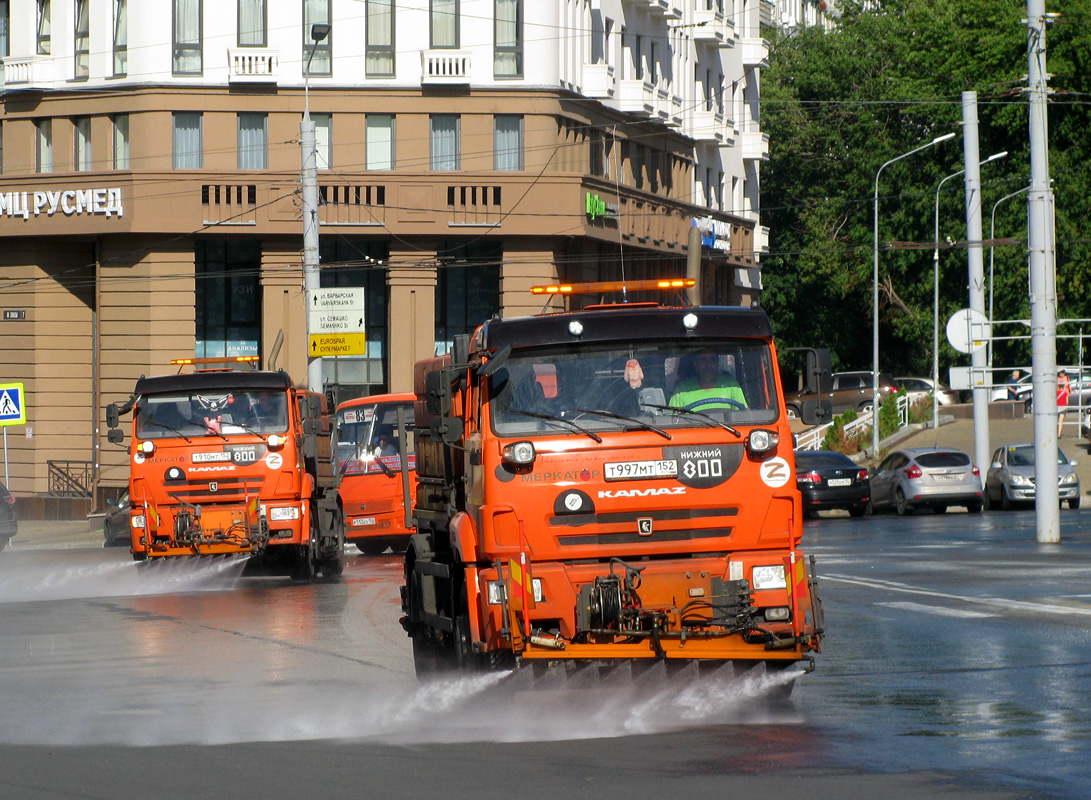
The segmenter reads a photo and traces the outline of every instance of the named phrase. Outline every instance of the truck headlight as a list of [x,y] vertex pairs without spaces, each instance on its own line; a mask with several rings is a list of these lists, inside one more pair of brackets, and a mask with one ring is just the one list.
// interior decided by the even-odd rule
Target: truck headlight
[[300,511],[298,507],[294,506],[286,507],[271,507],[269,517],[270,521],[280,521],[297,520],[300,516]]
[[141,442],[139,447],[139,451],[146,456],[154,454],[155,450],[155,446],[154,442],[146,440]]
[[131,517],[131,527],[135,529],[144,529],[146,526],[145,517],[142,513]]
[[755,453],[764,453],[774,449],[779,443],[779,435],[773,431],[761,429],[753,429],[748,436],[747,446],[750,452]]
[[532,464],[535,458],[535,450],[533,444],[528,441],[521,441],[504,446],[502,453],[502,458],[504,462],[518,466],[526,466]]
[[766,566],[754,566],[752,573],[752,583],[755,590],[776,589],[785,589],[786,585],[785,574],[783,565],[770,565]]
[[782,606],[780,607],[771,607],[764,609],[764,615],[767,621],[786,621],[789,617],[789,608]]

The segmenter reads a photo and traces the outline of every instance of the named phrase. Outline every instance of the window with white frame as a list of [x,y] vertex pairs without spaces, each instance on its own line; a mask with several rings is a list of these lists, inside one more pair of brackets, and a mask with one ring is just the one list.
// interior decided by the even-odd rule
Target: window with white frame
[[[328,76],[332,75],[332,42],[333,34],[331,20],[331,0],[303,0],[304,23],[303,28],[303,70],[306,75]],[[312,27],[316,24],[331,25],[329,32],[321,41],[316,42],[312,37]]]
[[35,170],[39,173],[51,173],[53,169],[52,140],[52,119],[41,119],[36,122]]
[[125,114],[119,114],[112,117],[113,139],[113,170],[130,170],[129,143],[129,116]]
[[202,6],[203,0],[173,0],[172,35],[173,64],[172,69],[174,75],[200,75],[203,69],[202,22],[203,13]]
[[6,58],[10,53],[10,0],[0,0],[0,58]]
[[237,0],[238,38],[238,47],[265,47],[267,43],[267,13],[266,0]]
[[317,169],[324,170],[330,170],[332,162],[331,158],[332,154],[331,146],[332,138],[332,115],[328,113],[321,113],[317,114],[309,114],[315,126],[316,162]]
[[89,75],[89,0],[76,0],[75,4],[74,25],[74,45],[73,49],[74,63],[74,79],[87,79]]
[[37,26],[36,53],[39,55],[49,55],[51,51],[51,0],[37,0]]
[[522,0],[494,0],[494,78],[520,78],[523,74],[523,11]]
[[520,115],[495,115],[494,120],[494,169],[498,171],[520,171],[524,169],[524,118]]
[[460,119],[459,115],[439,114],[430,116],[430,161],[431,169],[435,171],[454,171],[460,169]]
[[73,117],[74,137],[73,163],[75,171],[92,171],[91,133],[91,121],[89,117]]
[[247,112],[237,114],[237,167],[241,170],[247,169],[262,170],[267,168],[268,154],[267,127],[267,115],[263,113],[255,113]]
[[367,77],[393,77],[395,73],[394,52],[394,9],[393,0],[366,0],[366,19],[365,72]]
[[395,119],[394,115],[386,114],[366,114],[366,131],[365,154],[367,170],[393,170],[395,166],[395,151],[394,147]]
[[430,48],[435,49],[457,49],[459,45],[459,0],[430,0]]
[[201,169],[203,165],[203,115],[199,112],[175,112],[172,116],[172,166],[176,169]]
[[127,0],[114,0],[113,37],[113,75],[118,76],[123,76],[127,74]]

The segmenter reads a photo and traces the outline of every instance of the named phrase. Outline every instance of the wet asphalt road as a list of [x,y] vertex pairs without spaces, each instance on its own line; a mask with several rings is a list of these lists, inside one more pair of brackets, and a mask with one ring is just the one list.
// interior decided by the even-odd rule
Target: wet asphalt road
[[343,582],[305,586],[271,579],[239,579],[239,564],[221,561],[153,570],[136,569],[124,552],[85,542],[16,539],[0,556],[0,798],[236,798],[321,797],[489,798],[806,796],[812,798],[1091,798],[1091,510],[1064,513],[1061,545],[1036,544],[1033,512],[826,518],[807,523],[807,549],[816,555],[829,632],[815,672],[802,677],[787,705],[769,701],[761,676],[662,679],[654,670],[625,682],[524,691],[518,679],[490,676],[452,678],[422,686],[413,678],[408,641],[397,624],[400,565],[395,557],[349,557]]

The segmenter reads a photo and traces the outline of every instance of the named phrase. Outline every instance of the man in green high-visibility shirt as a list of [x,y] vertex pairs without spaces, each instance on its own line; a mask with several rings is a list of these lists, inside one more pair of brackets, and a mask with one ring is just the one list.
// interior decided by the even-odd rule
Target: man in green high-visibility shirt
[[719,371],[719,357],[712,349],[701,349],[695,356],[696,375],[681,380],[674,386],[674,392],[669,401],[671,407],[700,411],[723,409],[747,409],[746,399],[740,386],[734,377]]

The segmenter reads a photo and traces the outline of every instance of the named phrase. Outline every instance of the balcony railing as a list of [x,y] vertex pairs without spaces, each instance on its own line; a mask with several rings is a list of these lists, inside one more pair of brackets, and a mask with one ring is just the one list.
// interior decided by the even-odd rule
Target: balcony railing
[[642,79],[622,80],[618,82],[618,96],[620,111],[650,116],[656,113],[656,93],[654,85]]
[[747,38],[741,40],[742,50],[742,61],[744,66],[765,68],[769,66],[768,55],[769,57],[769,44],[767,40],[760,38]]
[[613,65],[602,63],[604,64],[584,64],[583,69],[583,92],[586,96],[600,99],[611,98],[615,95],[614,80],[615,69]]
[[278,55],[276,50],[257,48],[228,49],[229,73],[229,81],[233,83],[277,83]]
[[769,156],[769,135],[761,132],[745,132],[740,134],[739,138],[742,149],[742,158],[750,160],[767,160]]
[[43,58],[35,57],[8,57],[3,59],[3,83],[6,88],[50,88],[53,83],[53,60],[47,57]]
[[693,37],[697,43],[722,43],[731,34],[723,12],[715,9],[695,9],[694,14]]
[[728,138],[728,127],[725,121],[723,114],[715,110],[696,109],[690,112],[687,116],[685,131],[686,135],[700,142],[724,143]]
[[422,71],[422,83],[431,84],[468,84],[470,79],[470,51],[441,49],[421,51]]

